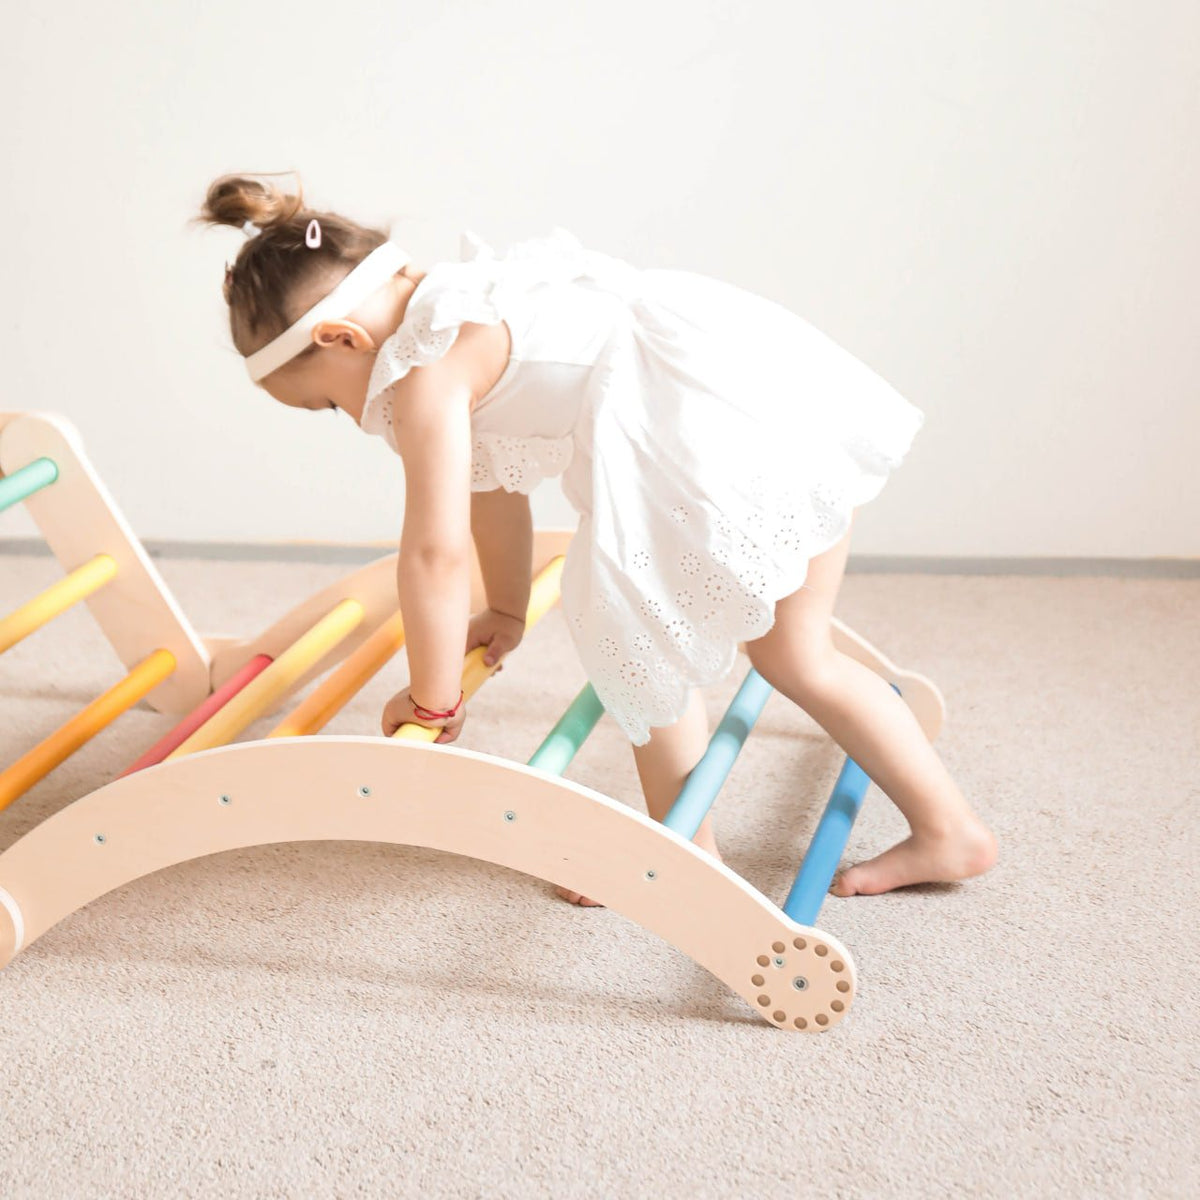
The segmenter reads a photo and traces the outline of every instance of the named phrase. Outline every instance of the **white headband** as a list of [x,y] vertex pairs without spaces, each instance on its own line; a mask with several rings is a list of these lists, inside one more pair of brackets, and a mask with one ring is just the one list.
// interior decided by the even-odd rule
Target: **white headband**
[[304,350],[311,342],[311,332],[320,321],[344,319],[368,296],[411,261],[409,254],[391,241],[387,241],[373,251],[346,276],[330,293],[310,309],[290,327],[266,345],[245,359],[250,378],[256,383]]

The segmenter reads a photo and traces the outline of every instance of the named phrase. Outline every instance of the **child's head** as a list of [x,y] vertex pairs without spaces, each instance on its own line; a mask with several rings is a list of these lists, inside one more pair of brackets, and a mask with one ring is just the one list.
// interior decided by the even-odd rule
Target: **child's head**
[[[306,209],[298,181],[295,196],[254,178],[226,174],[210,184],[199,221],[240,229],[249,221],[260,230],[246,240],[225,277],[224,296],[230,308],[230,330],[235,347],[245,357],[263,348],[326,296],[370,254],[388,241],[387,234],[333,213]],[[378,345],[395,331],[415,282],[402,268],[354,307],[354,312],[343,319],[322,320],[311,330],[311,344],[258,381],[273,397],[291,406],[312,409],[338,407],[359,420]],[[320,237],[305,236],[315,218]]]

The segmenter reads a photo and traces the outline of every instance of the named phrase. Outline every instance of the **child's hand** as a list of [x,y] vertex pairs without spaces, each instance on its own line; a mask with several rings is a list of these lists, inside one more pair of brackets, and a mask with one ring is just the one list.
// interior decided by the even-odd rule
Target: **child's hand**
[[454,717],[443,720],[430,720],[419,718],[415,715],[413,702],[409,688],[405,688],[390,699],[383,712],[381,722],[384,735],[390,738],[400,726],[406,724],[417,724],[429,728],[438,728],[442,731],[435,740],[439,744],[452,742],[458,737],[466,716],[465,701]]
[[[495,664],[519,644],[524,634],[525,621],[489,608],[471,618],[468,627],[466,646],[467,653],[479,646],[488,646],[483,661],[488,666]],[[501,664],[496,670],[503,669]]]

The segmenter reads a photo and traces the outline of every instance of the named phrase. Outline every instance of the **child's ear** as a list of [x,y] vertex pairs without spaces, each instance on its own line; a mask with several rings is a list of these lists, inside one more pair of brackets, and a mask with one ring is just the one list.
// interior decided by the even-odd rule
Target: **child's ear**
[[356,322],[342,319],[319,322],[313,329],[312,338],[315,344],[328,347],[343,342],[356,350],[376,351],[378,347],[370,333]]

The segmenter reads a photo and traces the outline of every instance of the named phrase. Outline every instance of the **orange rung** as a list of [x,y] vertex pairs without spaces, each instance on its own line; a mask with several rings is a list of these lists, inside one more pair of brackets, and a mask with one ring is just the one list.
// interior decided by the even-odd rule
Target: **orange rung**
[[397,612],[380,626],[333,672],[269,733],[267,737],[298,736],[317,733],[404,645],[404,631],[401,614]]
[[4,809],[73,753],[151,691],[173,672],[177,660],[169,650],[159,649],[140,662],[119,682],[0,774],[0,810]]

